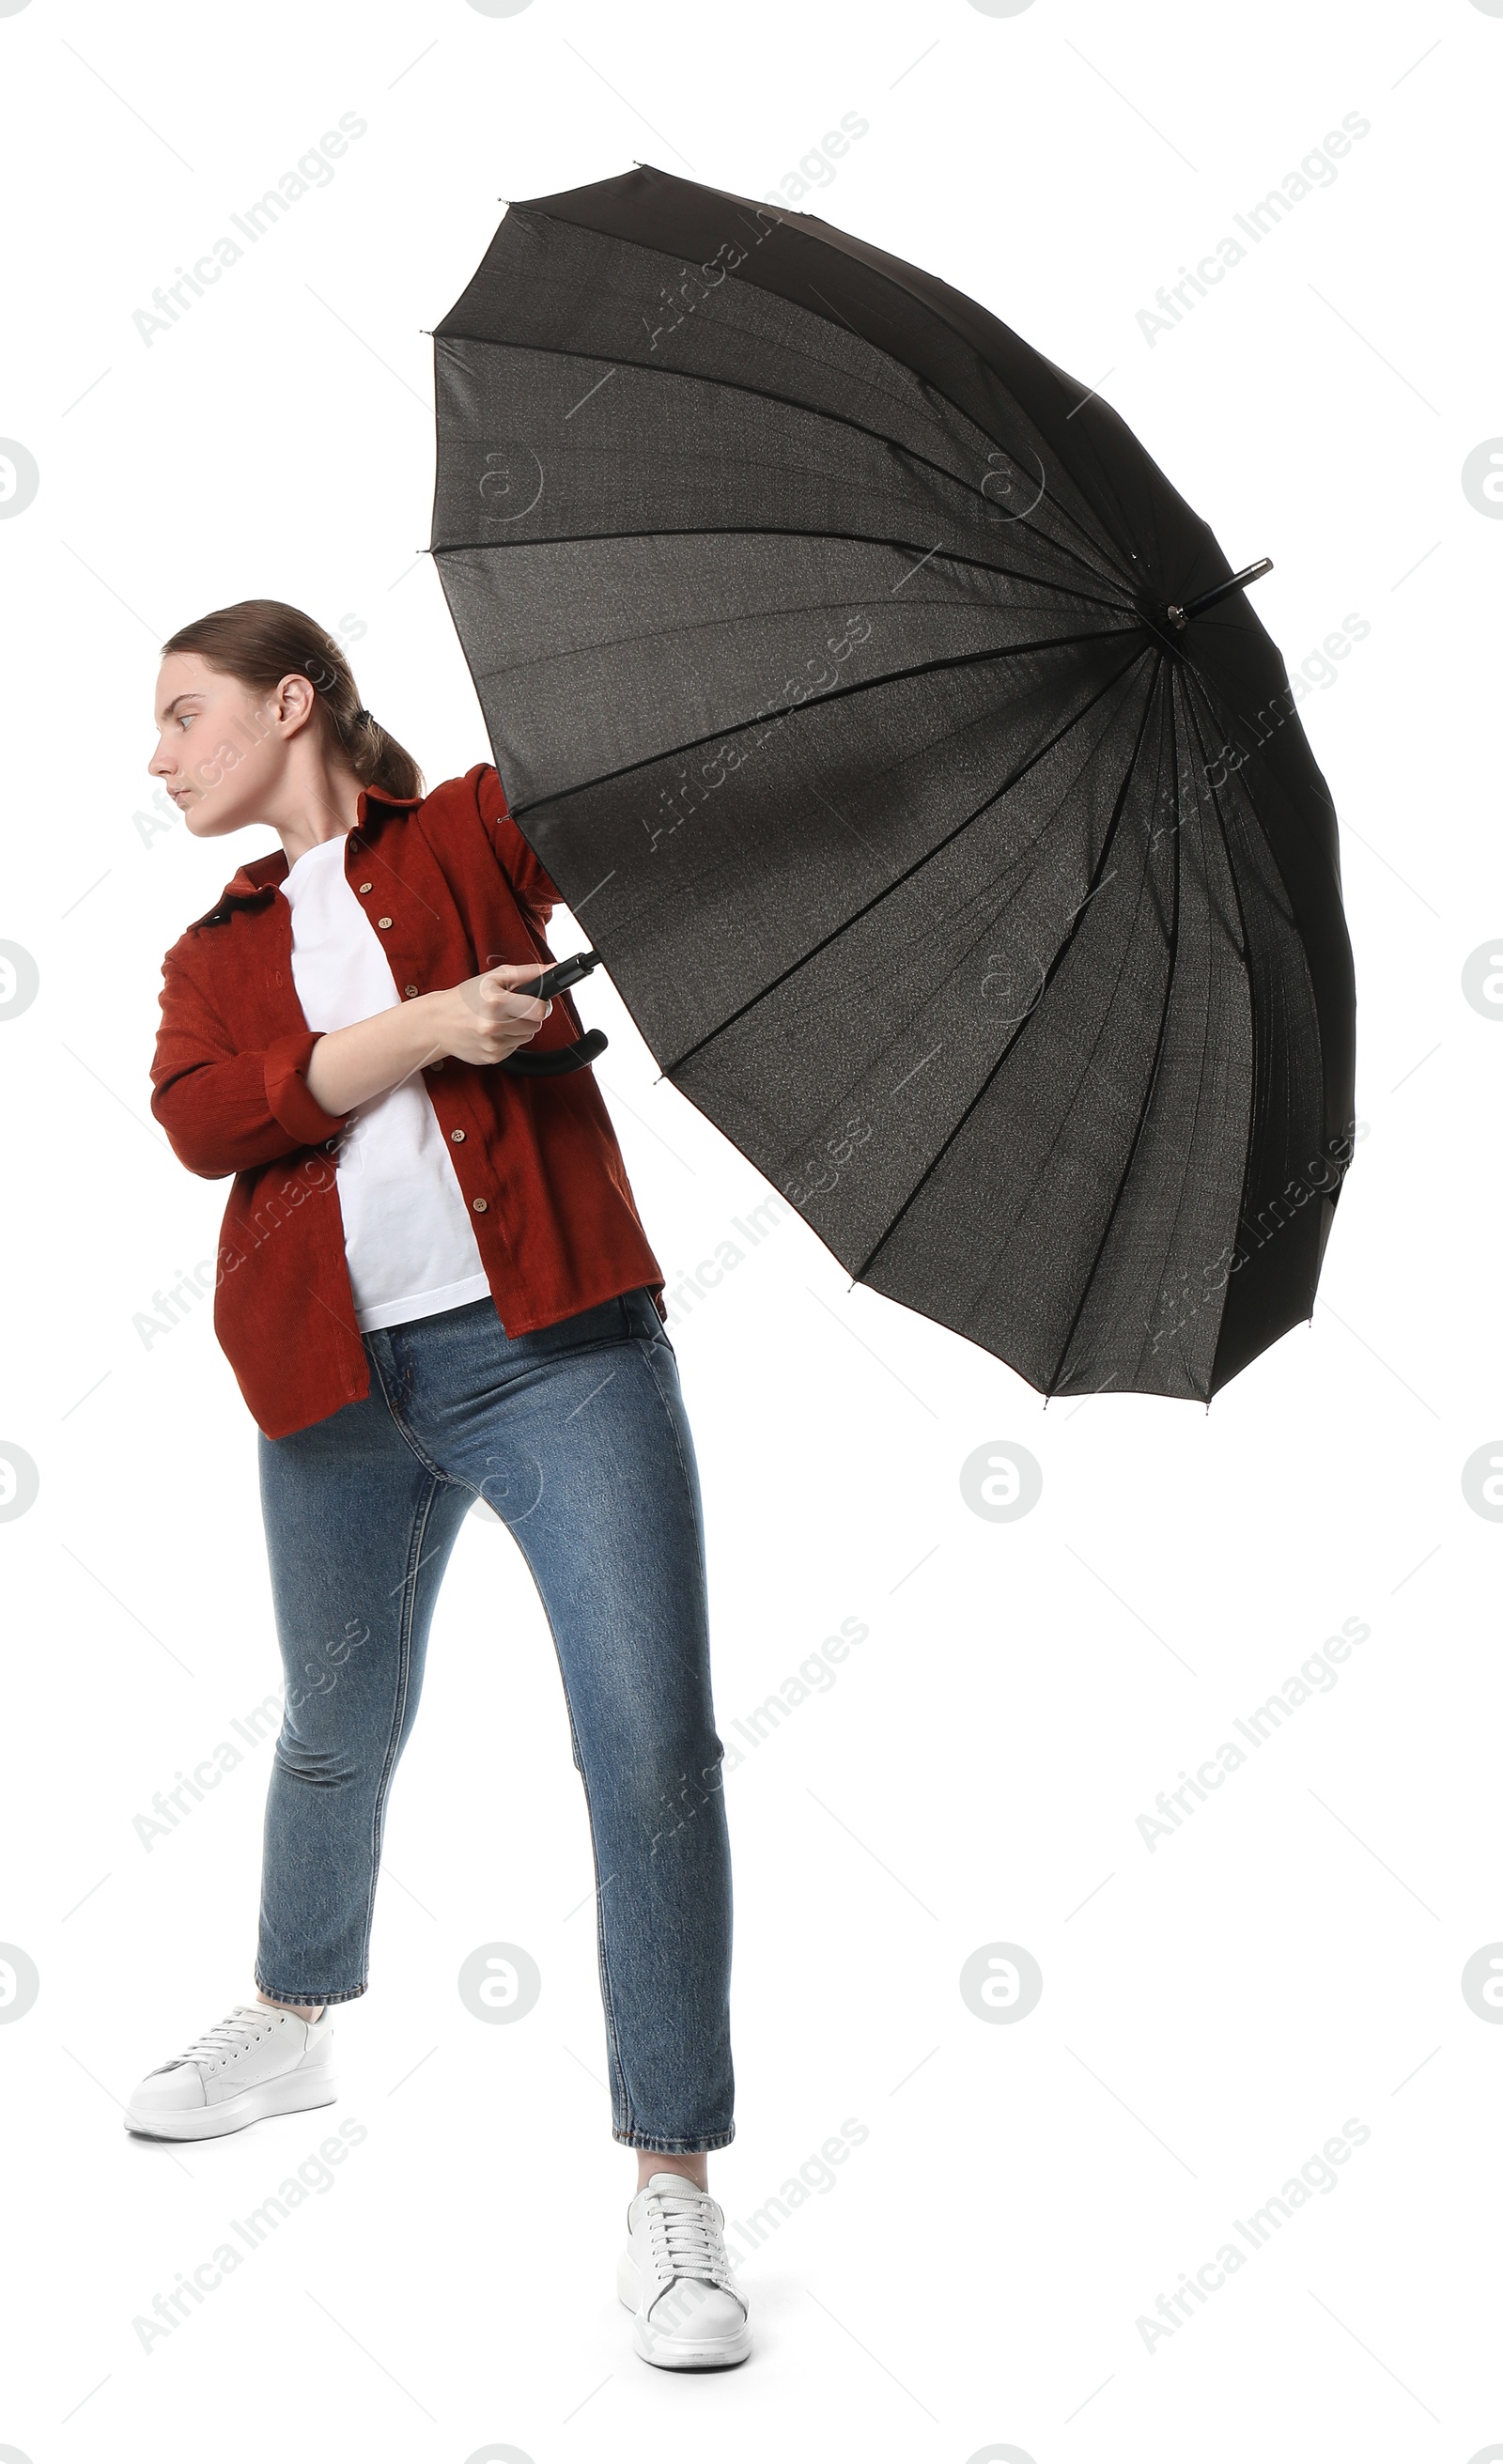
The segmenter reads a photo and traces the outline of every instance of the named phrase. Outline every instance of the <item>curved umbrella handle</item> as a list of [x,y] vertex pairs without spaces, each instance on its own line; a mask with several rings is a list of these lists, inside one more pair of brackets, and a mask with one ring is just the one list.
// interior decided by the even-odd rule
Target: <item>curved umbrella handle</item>
[[588,1030],[571,1045],[538,1053],[529,1052],[524,1047],[494,1065],[511,1073],[530,1077],[551,1077],[568,1073],[590,1065],[608,1047],[608,1038],[599,1028]]
[[[588,1066],[608,1046],[605,1032],[591,1028],[570,1045],[535,1054],[521,1047],[497,1066],[516,1075],[530,1077],[556,1077]],[[554,964],[537,978],[511,988],[519,994],[546,998],[578,982],[601,962],[601,953],[586,949]]]

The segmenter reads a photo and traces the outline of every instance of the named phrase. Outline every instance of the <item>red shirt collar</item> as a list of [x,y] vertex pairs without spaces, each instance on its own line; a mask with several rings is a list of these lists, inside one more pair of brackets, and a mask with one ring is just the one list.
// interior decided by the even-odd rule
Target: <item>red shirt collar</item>
[[[277,885],[291,869],[285,848],[279,847],[264,856],[242,865],[221,893],[221,899],[250,897]],[[378,787],[362,787],[358,799],[355,831],[365,826],[369,803],[403,811],[416,808],[425,799],[418,797],[399,797]]]

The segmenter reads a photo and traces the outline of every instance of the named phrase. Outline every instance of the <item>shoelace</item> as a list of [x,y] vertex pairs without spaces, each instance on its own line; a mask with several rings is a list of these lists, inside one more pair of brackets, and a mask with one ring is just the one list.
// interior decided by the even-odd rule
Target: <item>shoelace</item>
[[177,2058],[184,2063],[202,2059],[214,2061],[240,2050],[276,2014],[269,2010],[255,2011],[247,2006],[238,2006],[225,2019],[208,2030]]
[[708,2194],[695,2197],[651,2190],[646,2193],[646,2215],[655,2269],[665,2283],[670,2277],[696,2278],[730,2293],[736,2293],[721,2232],[708,2205]]

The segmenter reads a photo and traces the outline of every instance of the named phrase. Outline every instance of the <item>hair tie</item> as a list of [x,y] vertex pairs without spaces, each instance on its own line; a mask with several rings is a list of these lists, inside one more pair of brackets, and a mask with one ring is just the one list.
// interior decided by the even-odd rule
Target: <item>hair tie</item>
[[363,723],[371,726],[376,724],[370,712],[363,706],[355,712],[352,723],[357,725]]

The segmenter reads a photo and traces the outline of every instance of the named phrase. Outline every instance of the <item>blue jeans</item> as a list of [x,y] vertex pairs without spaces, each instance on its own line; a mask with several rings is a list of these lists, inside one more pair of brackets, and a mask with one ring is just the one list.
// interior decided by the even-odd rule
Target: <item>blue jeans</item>
[[731,1885],[719,1738],[714,1727],[700,1491],[673,1348],[645,1287],[528,1334],[509,1338],[491,1298],[365,1334],[371,1393],[287,1438],[259,1440],[261,1495],[287,1691],[267,1803],[256,1984],[284,2003],[342,2003],[366,1991],[369,1932],[387,1791],[416,1714],[432,1607],[456,1534],[479,1493],[509,1525],[526,1558],[552,1630],[593,1845],[601,1984],[615,2139],[636,2147],[674,2154],[723,2147],[734,2136],[729,2015]]

